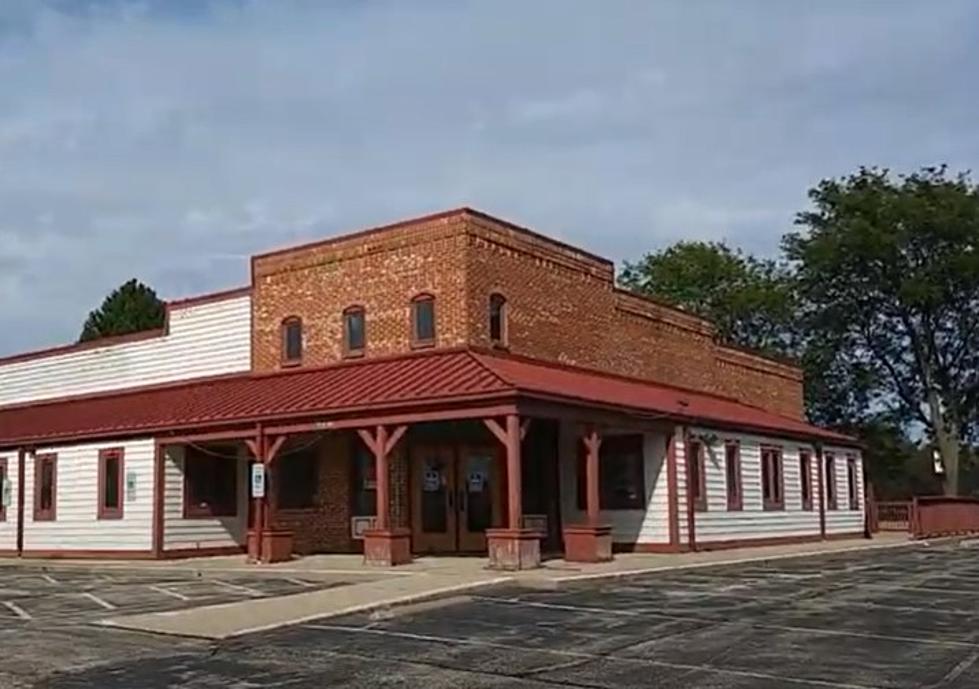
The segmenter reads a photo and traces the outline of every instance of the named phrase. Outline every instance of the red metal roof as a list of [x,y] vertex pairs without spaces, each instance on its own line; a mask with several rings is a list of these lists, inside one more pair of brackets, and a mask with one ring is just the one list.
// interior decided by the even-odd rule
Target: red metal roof
[[519,394],[616,407],[624,410],[688,420],[699,420],[745,429],[847,442],[852,439],[727,399],[614,376],[511,357],[460,350],[453,350],[339,364],[323,368],[262,374],[246,374],[210,380],[0,408],[0,446],[152,433],[225,425],[337,415],[399,407],[456,404]]

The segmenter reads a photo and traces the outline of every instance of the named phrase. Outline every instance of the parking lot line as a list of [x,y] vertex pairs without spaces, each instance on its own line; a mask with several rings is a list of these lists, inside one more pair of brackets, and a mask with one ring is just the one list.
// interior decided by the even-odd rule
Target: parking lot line
[[154,591],[177,599],[183,601],[190,601],[192,598],[176,591],[156,585],[149,585],[148,588]]
[[302,587],[309,588],[313,586],[312,583],[295,578],[285,578],[284,580]]
[[241,585],[217,579],[211,579],[210,582],[223,588],[231,592],[240,593],[254,597],[266,597],[265,593],[256,589]]
[[12,601],[3,601],[2,604],[12,612],[19,618],[25,620],[29,620],[33,617],[18,605]]
[[[303,628],[318,630],[382,636],[450,645],[482,647],[509,651],[528,652],[538,650],[542,653],[584,660],[609,661],[621,662],[625,664],[649,665],[672,669],[732,676],[762,680],[772,680],[787,684],[823,687],[834,689],[879,689],[877,685],[854,684],[787,676],[778,674],[726,668],[708,664],[697,664],[677,663],[640,657],[622,656],[611,653],[593,653],[563,649],[531,649],[524,645],[509,644],[479,640],[466,637],[460,638],[403,632],[373,628],[323,624],[304,624]],[[424,661],[413,661],[409,660],[399,662],[418,662],[425,665]],[[534,672],[527,672],[526,676],[532,676]],[[543,671],[551,671],[549,666]]]
[[45,573],[38,575],[48,583],[54,585],[58,585],[60,582],[53,577]]
[[78,595],[86,598],[103,607],[108,610],[114,610],[118,608],[111,603],[89,592],[83,592]]

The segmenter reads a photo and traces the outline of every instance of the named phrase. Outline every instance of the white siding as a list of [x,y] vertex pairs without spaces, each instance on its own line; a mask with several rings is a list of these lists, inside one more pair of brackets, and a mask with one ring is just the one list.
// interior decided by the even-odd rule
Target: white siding
[[250,370],[251,298],[246,295],[223,300],[172,308],[169,314],[169,333],[161,337],[74,351],[4,364],[0,362],[0,405],[33,401],[245,371]]
[[9,486],[7,493],[10,505],[6,505],[5,516],[5,521],[0,522],[0,551],[16,550],[17,525],[18,467],[18,453],[14,451],[0,452],[0,460],[6,460],[6,474],[5,479]]
[[[839,534],[852,534],[861,533],[864,529],[864,492],[862,458],[858,451],[836,447],[825,447],[824,453],[832,453],[835,457],[835,471],[838,509],[834,510],[828,509],[828,502],[826,513],[826,530],[828,535]],[[850,510],[848,486],[847,457],[856,457],[856,465],[857,489],[859,498],[857,510]]]
[[[34,457],[27,455],[25,463],[25,499],[24,550],[150,550],[152,545],[153,483],[154,441],[147,439],[131,441],[37,448],[37,454],[57,453],[56,488],[56,520],[33,522],[34,488]],[[98,519],[98,482],[99,452],[102,448],[124,448],[124,474],[135,473],[134,491],[124,490],[124,515],[122,519]]]
[[247,528],[248,500],[248,463],[243,450],[238,462],[238,515],[233,517],[213,518],[187,518],[183,517],[184,465],[184,451],[182,446],[167,446],[164,455],[165,459],[164,480],[165,484],[164,505],[164,550],[176,550],[244,546]]
[[[819,521],[818,482],[815,453],[812,447],[780,439],[729,433],[700,428],[691,430],[691,435],[702,435],[716,440],[708,447],[705,442],[704,466],[707,495],[707,510],[695,512],[696,541],[700,543],[754,539],[797,537],[820,537]],[[766,511],[763,507],[761,472],[761,445],[774,445],[782,448],[783,483],[785,504],[783,509]],[[738,441],[740,445],[743,499],[743,510],[727,510],[727,481],[725,467],[725,441]],[[813,510],[802,509],[800,462],[800,449],[810,450],[812,458],[810,466],[813,495]]]
[[[666,435],[647,432],[644,439],[646,510],[606,510],[601,513],[602,522],[612,526],[613,541],[620,543],[669,543],[668,508],[668,486],[666,464]],[[579,439],[570,425],[562,423],[560,445],[560,463],[562,510],[562,522],[569,525],[584,523],[586,514],[577,508],[577,463]]]

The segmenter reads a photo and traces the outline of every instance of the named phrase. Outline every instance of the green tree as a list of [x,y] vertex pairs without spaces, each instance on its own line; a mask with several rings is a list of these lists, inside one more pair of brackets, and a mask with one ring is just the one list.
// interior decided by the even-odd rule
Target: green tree
[[777,355],[792,354],[794,349],[793,322],[795,310],[793,292],[784,266],[774,261],[761,260],[731,249],[724,243],[680,242],[662,250],[648,254],[636,263],[627,262],[620,276],[620,283],[629,289],[665,300],[712,321],[716,325],[719,339],[733,344]]
[[152,289],[133,279],[124,284],[107,296],[99,308],[89,313],[78,341],[83,342],[110,336],[120,335],[163,327],[165,319],[165,306]]
[[[940,452],[945,470],[945,493],[959,493],[959,461],[963,443],[975,437],[979,391],[979,190],[966,175],[950,176],[944,167],[924,169],[895,179],[887,170],[866,167],[846,178],[823,181],[808,193],[814,208],[798,215],[796,223],[808,231],[788,234],[783,241],[784,252],[793,263],[804,331],[809,339],[808,355],[822,358],[824,402],[850,412],[862,409],[865,415],[888,413],[905,425],[922,429]],[[821,353],[812,342],[823,341]]]

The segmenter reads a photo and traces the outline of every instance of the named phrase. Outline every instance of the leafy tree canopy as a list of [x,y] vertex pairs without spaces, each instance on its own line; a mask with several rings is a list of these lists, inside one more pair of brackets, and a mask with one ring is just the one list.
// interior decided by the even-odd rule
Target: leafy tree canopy
[[794,315],[794,297],[785,267],[774,261],[760,260],[731,249],[723,243],[680,242],[663,250],[648,254],[636,263],[626,263],[619,281],[627,288],[666,300],[712,321],[718,329],[718,336],[727,342],[773,354],[790,354],[793,347],[792,323]]
[[89,313],[79,339],[80,343],[106,337],[126,334],[163,327],[165,319],[165,306],[152,289],[134,279],[124,284],[107,296],[99,308]]

